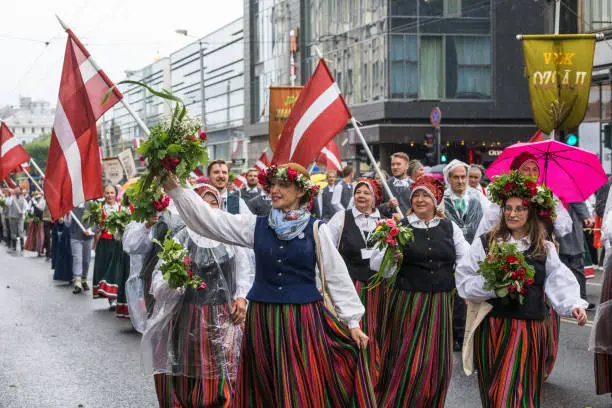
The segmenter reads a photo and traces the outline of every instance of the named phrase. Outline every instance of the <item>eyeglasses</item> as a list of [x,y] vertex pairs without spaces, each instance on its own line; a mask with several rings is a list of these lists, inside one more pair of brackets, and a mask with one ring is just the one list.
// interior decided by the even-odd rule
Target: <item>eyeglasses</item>
[[528,211],[529,208],[524,206],[520,206],[516,207],[505,206],[503,209],[504,213],[509,214],[513,213],[511,212],[515,212],[518,214],[524,213],[524,212]]

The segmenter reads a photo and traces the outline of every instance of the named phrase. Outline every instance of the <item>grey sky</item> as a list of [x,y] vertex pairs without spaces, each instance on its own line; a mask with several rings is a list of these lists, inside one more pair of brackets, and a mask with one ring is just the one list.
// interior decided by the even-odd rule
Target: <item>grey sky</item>
[[57,13],[81,40],[113,81],[117,82],[124,78],[124,70],[143,68],[158,56],[164,56],[194,40],[175,34],[174,29],[187,29],[190,35],[202,36],[242,16],[243,0],[97,0],[7,0],[2,2],[0,33],[0,105],[17,105],[19,96],[28,96],[49,101],[54,105],[57,98],[66,37],[55,17]]

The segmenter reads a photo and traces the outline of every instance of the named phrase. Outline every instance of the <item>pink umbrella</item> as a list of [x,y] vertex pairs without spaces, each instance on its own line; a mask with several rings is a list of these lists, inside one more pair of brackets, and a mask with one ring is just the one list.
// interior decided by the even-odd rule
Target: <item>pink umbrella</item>
[[530,143],[518,143],[508,147],[501,154],[489,167],[486,172],[489,177],[509,172],[511,168],[512,161],[518,156],[525,152],[534,156],[538,163],[540,170],[540,177],[538,182],[546,185],[565,203],[584,201],[600,187],[607,182],[608,178],[602,167],[598,157],[594,153],[553,140],[547,140],[542,142]]

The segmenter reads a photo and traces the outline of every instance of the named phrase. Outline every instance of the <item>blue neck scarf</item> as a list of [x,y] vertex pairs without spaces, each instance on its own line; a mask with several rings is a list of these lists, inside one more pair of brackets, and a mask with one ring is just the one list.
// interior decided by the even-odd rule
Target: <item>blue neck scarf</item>
[[[270,213],[268,219],[268,225],[275,230],[277,237],[281,240],[290,240],[301,234],[307,225],[310,219],[310,212],[305,208],[303,207],[299,209],[290,211],[286,214],[280,209],[273,208]],[[288,216],[291,219],[287,219]]]

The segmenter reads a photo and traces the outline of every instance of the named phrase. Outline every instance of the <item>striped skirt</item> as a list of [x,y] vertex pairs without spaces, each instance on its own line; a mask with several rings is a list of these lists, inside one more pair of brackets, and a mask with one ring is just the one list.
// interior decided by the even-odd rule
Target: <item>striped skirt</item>
[[379,407],[444,407],[446,395],[451,379],[453,362],[452,357],[452,326],[453,292],[430,293],[412,292],[392,288],[388,290],[388,300],[386,310],[386,317],[381,331],[383,340],[381,357],[382,361],[380,377],[376,390]]
[[356,280],[355,285],[356,289],[361,301],[365,308],[365,313],[360,324],[361,328],[369,337],[369,341],[368,346],[365,351],[365,355],[371,378],[373,387],[377,386],[380,370],[380,353],[381,335],[380,330],[384,315],[386,295],[388,290],[387,286],[382,284],[370,289],[367,282]]
[[[114,239],[100,239],[97,244],[95,252],[93,283],[93,297],[98,298],[102,297],[110,299],[117,299],[120,284],[125,282],[129,273],[129,256],[123,251],[122,242]],[[127,300],[121,302],[127,309]]]
[[[596,390],[597,394],[601,394],[612,393],[612,354],[595,353],[594,363]],[[600,303],[609,302],[612,298],[612,267],[606,261],[606,267],[603,278],[601,295],[600,299]],[[596,328],[596,339],[600,336],[612,336],[612,327],[599,327],[599,324]],[[611,318],[609,317],[603,321],[610,321]]]
[[180,408],[229,407],[232,400],[241,339],[241,330],[231,323],[231,308],[229,304],[219,305],[202,305],[188,304],[183,306],[180,312],[172,323],[172,343],[171,348],[174,362],[171,368],[174,374],[155,374],[154,379],[159,406],[163,408]]
[[42,221],[38,223],[32,221],[29,225],[27,235],[26,241],[24,247],[25,250],[33,252],[36,252],[41,255],[44,251],[44,226]]
[[531,408],[540,407],[540,401],[541,389],[546,371],[546,360],[548,353],[548,340],[549,332],[545,320],[524,320],[489,317],[484,319],[476,331],[474,338],[474,354],[475,368],[478,372],[478,379],[482,405],[486,408],[512,407]]
[[551,305],[547,302],[548,312],[545,320],[548,331],[548,346],[547,350],[548,352],[546,360],[546,365],[545,380],[549,377],[554,367],[557,358],[560,330],[560,316],[556,313]]
[[349,330],[332,315],[321,302],[305,304],[272,304],[251,302],[248,309],[237,384],[236,407],[259,407],[263,408],[280,407],[312,408],[329,407],[376,407],[374,395],[364,354],[358,348],[350,336]]

